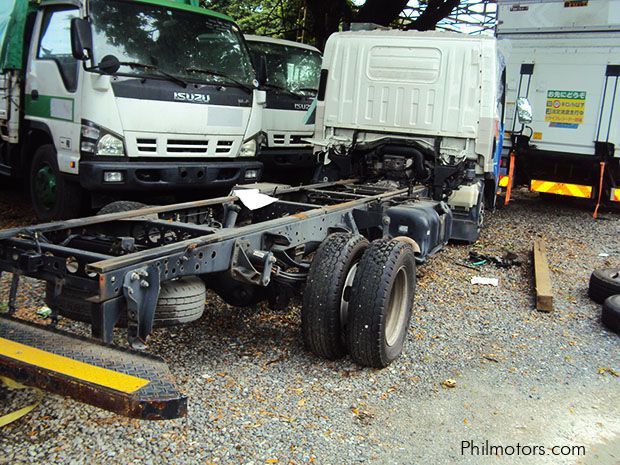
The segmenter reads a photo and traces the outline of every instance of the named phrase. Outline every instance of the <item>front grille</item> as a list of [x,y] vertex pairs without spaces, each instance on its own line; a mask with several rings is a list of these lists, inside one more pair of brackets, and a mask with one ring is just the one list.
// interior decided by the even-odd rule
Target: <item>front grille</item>
[[208,150],[209,144],[209,140],[190,140],[172,139],[167,140],[166,152],[168,153],[177,155],[180,154],[206,154]]
[[137,148],[139,152],[156,152],[157,150],[157,143],[156,139],[146,138],[138,138],[137,140],[136,138]]
[[232,149],[233,141],[229,140],[219,140],[216,145],[216,150],[215,150],[217,154],[226,154],[230,153],[231,149]]
[[274,144],[285,144],[285,138],[286,138],[284,134],[274,134],[273,136],[273,140]]

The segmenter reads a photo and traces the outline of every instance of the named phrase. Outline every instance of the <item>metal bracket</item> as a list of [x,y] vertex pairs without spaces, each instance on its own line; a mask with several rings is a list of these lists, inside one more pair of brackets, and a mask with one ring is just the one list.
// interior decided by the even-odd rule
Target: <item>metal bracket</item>
[[[241,240],[237,240],[234,245],[231,261],[231,274],[233,278],[239,281],[257,285],[266,286],[270,283],[272,266],[277,261],[272,252],[268,251],[255,250],[251,250],[249,242]],[[262,265],[262,272],[258,271],[254,264]]]
[[144,349],[146,340],[152,330],[155,311],[160,290],[159,271],[155,265],[149,266],[130,271],[125,275],[123,285],[123,293],[125,297],[127,306],[127,320],[128,340],[131,346],[136,349]]

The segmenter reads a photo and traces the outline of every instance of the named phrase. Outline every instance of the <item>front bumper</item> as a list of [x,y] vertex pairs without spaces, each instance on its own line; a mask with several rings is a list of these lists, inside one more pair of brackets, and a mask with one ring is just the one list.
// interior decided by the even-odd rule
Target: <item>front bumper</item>
[[[180,162],[173,160],[166,162],[156,162],[142,161],[138,162],[124,161],[88,161],[80,161],[79,170],[79,177],[82,187],[91,191],[117,191],[121,190],[134,191],[156,190],[160,191],[205,188],[227,188],[245,182],[256,182],[261,179],[263,171],[263,164],[257,160],[224,162],[214,161],[204,161]],[[104,177],[104,172],[117,172],[122,173],[122,180],[114,182],[105,182]],[[249,178],[245,177],[248,171],[258,171],[257,177]]]
[[317,156],[313,152],[313,148],[272,148],[262,147],[258,156],[259,160],[269,167],[277,167],[283,169],[288,169],[307,168],[316,166],[318,162]]

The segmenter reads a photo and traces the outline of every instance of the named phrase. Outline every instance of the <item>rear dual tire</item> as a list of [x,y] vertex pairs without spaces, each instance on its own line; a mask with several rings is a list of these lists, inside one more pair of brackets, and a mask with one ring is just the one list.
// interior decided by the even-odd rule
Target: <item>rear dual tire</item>
[[302,332],[306,347],[317,355],[329,359],[336,359],[349,353],[355,362],[364,366],[382,368],[388,365],[401,354],[409,325],[415,289],[415,258],[413,250],[409,244],[392,240],[377,240],[369,244],[362,236],[338,233],[329,236],[319,248],[310,269],[302,310]]
[[321,357],[332,360],[342,357],[347,353],[344,336],[344,331],[347,319],[348,308],[351,292],[351,288],[358,264],[369,244],[363,236],[344,233],[335,233],[327,237],[319,247],[310,267],[303,299],[302,314],[302,328],[303,338],[306,348]]
[[378,368],[386,367],[401,354],[410,323],[416,282],[415,265],[415,257],[411,245],[393,240],[375,240],[360,261],[354,282],[346,329],[347,347],[353,360],[360,365]]

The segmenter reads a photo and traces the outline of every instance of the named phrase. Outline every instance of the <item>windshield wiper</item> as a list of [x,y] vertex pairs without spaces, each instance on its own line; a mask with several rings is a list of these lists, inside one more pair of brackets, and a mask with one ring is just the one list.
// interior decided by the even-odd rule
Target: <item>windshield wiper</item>
[[222,78],[229,81],[229,85],[231,83],[245,90],[249,93],[253,93],[253,89],[249,86],[238,80],[223,73],[207,69],[200,68],[194,67],[189,67],[184,70],[189,73],[200,73]]
[[120,65],[124,65],[133,68],[140,68],[148,70],[153,70],[157,72],[161,75],[169,79],[169,80],[178,84],[185,88],[188,86],[188,83],[179,77],[166,72],[160,69],[156,66],[142,63],[138,62],[120,62]]

